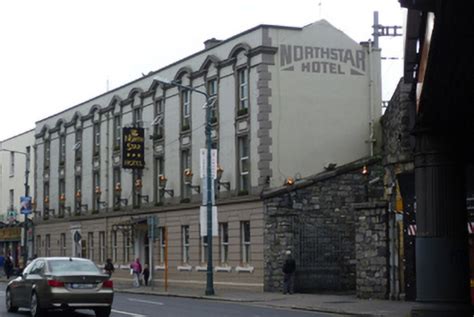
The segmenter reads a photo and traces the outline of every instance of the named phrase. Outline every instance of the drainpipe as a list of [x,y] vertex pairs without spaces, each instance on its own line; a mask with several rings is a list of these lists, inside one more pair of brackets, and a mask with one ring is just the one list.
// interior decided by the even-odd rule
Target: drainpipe
[[[107,112],[106,116],[107,118],[106,139],[106,158],[105,163],[106,171],[105,169],[106,188],[105,186],[106,197],[105,201],[107,202],[107,210],[110,206],[109,205],[109,189],[110,185],[109,182],[109,175],[110,155],[111,157],[110,148],[110,130],[109,132],[110,126],[110,112]],[[113,198],[112,201],[113,203]]]
[[369,137],[369,141],[368,139],[370,156],[371,158],[374,154],[374,143],[373,110],[373,85],[372,62],[372,42],[370,39],[368,42],[368,62],[369,84]]

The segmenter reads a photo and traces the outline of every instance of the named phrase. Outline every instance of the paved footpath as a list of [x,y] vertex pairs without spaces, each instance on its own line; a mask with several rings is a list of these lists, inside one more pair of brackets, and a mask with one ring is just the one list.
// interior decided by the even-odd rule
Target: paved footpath
[[253,305],[291,309],[324,312],[344,315],[388,317],[408,317],[412,308],[417,304],[413,302],[381,300],[367,300],[359,299],[352,295],[332,295],[310,294],[300,294],[284,295],[279,293],[257,292],[252,292],[240,290],[220,289],[216,287],[214,296],[208,296],[204,295],[205,285],[201,289],[191,288],[178,288],[170,286],[166,292],[162,286],[153,288],[144,286],[137,288],[127,287],[132,284],[130,280],[130,284],[116,283],[115,291],[120,292],[146,294],[152,295],[185,297],[212,300],[217,300],[247,303]]

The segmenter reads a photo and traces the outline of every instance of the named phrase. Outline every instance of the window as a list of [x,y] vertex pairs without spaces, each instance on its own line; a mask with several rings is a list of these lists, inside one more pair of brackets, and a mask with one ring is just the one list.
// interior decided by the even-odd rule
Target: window
[[[211,97],[217,97],[218,90],[217,85],[217,79],[212,79],[207,82],[207,94]],[[211,113],[211,123],[217,123],[218,121],[218,106],[217,99],[214,103],[212,108],[210,109]]]
[[97,194],[96,193],[96,189],[100,189],[100,176],[99,172],[94,172],[93,175],[93,189],[92,187],[93,193],[93,198],[94,196],[93,202],[93,206],[94,206],[93,210],[99,210],[100,208],[98,201],[100,200],[100,196]]
[[81,175],[76,175],[75,178],[75,209],[76,213],[80,213],[81,211],[81,196],[82,198],[81,188],[82,182]]
[[44,143],[44,167],[45,169],[49,169],[50,163],[50,142],[49,140],[45,140]]
[[188,264],[190,259],[189,254],[189,250],[190,246],[189,241],[189,225],[186,225],[181,227],[182,235],[182,260],[183,264]]
[[88,235],[88,251],[87,251],[89,259],[92,259],[90,260],[94,261],[94,236],[93,232],[89,232]]
[[36,236],[35,245],[35,251],[37,256],[40,257],[42,256],[41,247],[41,236],[39,235]]
[[60,178],[59,181],[58,185],[59,195],[58,200],[59,198],[59,208],[58,212],[59,216],[64,216],[65,206],[65,182],[64,178]]
[[142,123],[142,109],[141,107],[137,107],[133,109],[133,121],[136,127],[141,127]]
[[248,113],[244,110],[247,110],[249,105],[248,98],[249,93],[248,92],[248,78],[247,69],[245,68],[241,68],[243,69],[238,70],[238,108],[239,114],[243,114]]
[[100,154],[100,124],[99,122],[95,122],[93,126],[94,141],[93,146],[93,155],[95,156],[99,156]]
[[155,201],[158,202],[161,200],[160,191],[159,181],[160,177],[164,175],[164,160],[162,156],[158,156],[160,157],[155,157],[154,169],[155,171],[154,182],[155,194],[154,192],[155,197]]
[[186,184],[186,182],[184,172],[186,169],[191,168],[191,157],[189,148],[181,151],[181,164],[182,165],[181,178],[182,199],[189,199],[191,195],[191,187]]
[[122,120],[120,115],[118,115],[114,117],[114,151],[116,151],[120,150],[122,138],[121,133],[122,135]]
[[114,198],[114,202],[116,209],[120,208],[121,203],[120,198],[121,200],[121,193],[122,189],[121,178],[121,169],[119,168],[114,168],[113,173],[114,194],[115,200]]
[[10,169],[9,173],[10,177],[13,177],[14,176],[15,168],[15,154],[14,152],[10,152]]
[[228,223],[220,223],[219,225],[219,229],[220,249],[220,263],[223,264],[227,264],[228,260],[229,237],[228,232]]
[[82,150],[81,152],[82,144],[82,129],[77,129],[75,135],[75,142],[74,146],[75,156],[76,161],[80,161],[82,158]]
[[202,238],[201,236],[201,263],[207,263],[208,255],[208,243],[207,236],[203,236]]
[[61,165],[65,164],[66,156],[66,137],[63,133],[59,138],[59,161],[60,165]]
[[60,256],[66,256],[66,235],[65,233],[61,233],[60,236]]
[[250,236],[250,222],[248,221],[242,221],[241,224],[241,260],[242,264],[248,264],[250,261],[250,243],[251,245]]
[[[140,170],[133,170],[132,174],[133,180],[133,206],[136,208],[140,207],[141,203],[141,192],[143,184],[142,181],[143,181],[142,176],[142,171]],[[142,184],[138,187],[134,184],[138,183]]]
[[166,246],[166,227],[160,227],[159,230],[159,240],[160,252],[159,257],[160,255],[159,262],[162,264],[164,264],[166,259],[165,260]]
[[133,250],[132,249],[132,243],[131,239],[130,232],[123,232],[123,263],[129,263],[132,255]]
[[49,182],[45,182],[43,188],[43,196],[44,208],[47,209],[49,208]]
[[46,234],[45,237],[45,256],[47,257],[51,256],[51,239],[50,234]]
[[104,264],[106,255],[105,234],[105,231],[100,231],[99,234],[99,262]]
[[162,139],[164,132],[164,103],[162,99],[160,99],[155,102],[154,107],[154,113],[155,117],[153,123],[153,138],[156,140]]
[[190,129],[191,119],[191,114],[190,95],[190,91],[188,90],[185,90],[181,91],[181,114],[182,118],[181,123],[181,130],[183,131],[188,130]]
[[117,254],[118,246],[117,235],[117,231],[112,231],[111,234],[112,253],[112,260],[114,263],[117,262]]
[[238,136],[238,160],[239,166],[238,164],[239,172],[239,188],[242,194],[248,194],[249,186],[249,172],[250,168],[249,147],[249,139],[247,135],[243,136]]

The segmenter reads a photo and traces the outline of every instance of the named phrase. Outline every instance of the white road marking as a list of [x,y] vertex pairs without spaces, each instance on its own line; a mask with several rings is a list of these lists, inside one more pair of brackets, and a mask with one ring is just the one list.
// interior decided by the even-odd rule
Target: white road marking
[[145,303],[157,305],[164,305],[164,303],[160,302],[145,300],[138,299],[132,298],[128,298],[129,301],[131,301]]
[[112,309],[112,312],[119,314],[128,315],[134,317],[147,317],[144,315],[133,313]]

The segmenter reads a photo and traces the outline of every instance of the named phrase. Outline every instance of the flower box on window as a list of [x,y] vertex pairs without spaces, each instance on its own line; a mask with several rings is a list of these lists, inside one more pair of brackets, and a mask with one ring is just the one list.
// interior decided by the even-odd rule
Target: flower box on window
[[186,123],[187,124],[183,124],[181,130],[182,131],[186,131],[190,129],[190,125]]
[[161,140],[163,138],[163,134],[161,133],[155,133],[157,134],[150,135],[150,139],[155,140]]
[[238,192],[238,196],[244,196],[249,194],[248,190],[241,190]]
[[237,116],[243,116],[248,114],[248,108],[242,108],[237,111]]

